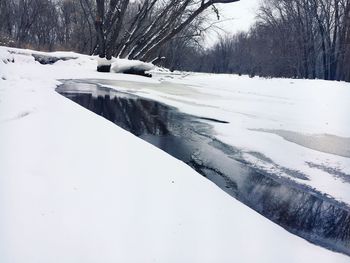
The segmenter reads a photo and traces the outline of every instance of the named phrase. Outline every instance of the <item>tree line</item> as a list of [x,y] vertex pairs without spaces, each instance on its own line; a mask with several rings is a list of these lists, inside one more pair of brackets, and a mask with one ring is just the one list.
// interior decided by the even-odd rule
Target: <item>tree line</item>
[[95,54],[109,61],[112,56],[131,59],[137,59],[145,61],[161,60],[161,54],[174,38],[180,38],[184,41],[194,40],[206,30],[205,20],[208,12],[218,12],[214,5],[235,2],[239,0],[140,0],[136,1],[124,0],[8,0],[0,2],[0,43],[22,47],[26,46],[48,50],[61,49],[74,50],[82,53]]
[[270,77],[315,78],[330,80],[343,80],[350,81],[350,0],[264,0],[260,6],[255,23],[249,31],[221,37],[211,49],[205,49],[201,40],[204,32],[209,28],[206,20],[210,12],[219,15],[216,5],[233,2],[238,0],[140,0],[136,1],[124,0],[8,0],[0,2],[0,44],[21,47],[27,47],[43,50],[72,50],[87,54],[95,54],[108,60],[113,56],[154,62],[173,69],[219,73],[231,73],[255,75]]
[[350,0],[265,0],[261,5],[258,12],[256,22],[248,32],[243,32],[230,36],[222,37],[214,47],[208,50],[196,49],[192,65],[179,65],[180,69],[219,73],[229,73],[248,74],[252,76],[304,78],[312,79],[339,80],[350,81]]

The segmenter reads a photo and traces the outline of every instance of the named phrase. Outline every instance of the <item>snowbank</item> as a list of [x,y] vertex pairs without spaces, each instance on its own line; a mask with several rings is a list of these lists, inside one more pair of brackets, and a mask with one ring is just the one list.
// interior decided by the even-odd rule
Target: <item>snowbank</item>
[[9,63],[14,62],[14,59],[12,55],[5,49],[0,49],[0,62],[1,64],[5,64]]
[[[112,74],[96,73],[96,63],[89,58],[82,56],[70,61],[59,61],[52,65],[43,65],[23,55],[14,55],[15,63],[0,63],[0,71],[7,80],[0,79],[0,210],[2,215],[0,221],[0,262],[5,263],[24,263],[129,262],[289,262],[312,262],[317,258],[318,262],[349,262],[349,258],[313,245],[287,232],[227,195],[213,184],[182,163],[109,122],[61,96],[53,91],[60,78],[99,78],[127,81],[147,87],[157,85],[157,81],[140,77]],[[1,58],[7,51],[0,47]]]

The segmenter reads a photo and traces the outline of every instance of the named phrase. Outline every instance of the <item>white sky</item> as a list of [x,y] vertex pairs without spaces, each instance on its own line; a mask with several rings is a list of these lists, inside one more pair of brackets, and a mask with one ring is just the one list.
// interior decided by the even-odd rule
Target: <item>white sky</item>
[[242,30],[247,30],[254,20],[258,6],[260,0],[240,0],[239,2],[227,4],[222,4],[219,6],[221,13],[222,19],[231,19],[227,22],[223,22],[223,27],[230,32],[236,32]]
[[235,33],[239,31],[247,31],[254,21],[258,5],[261,0],[241,0],[238,2],[227,4],[223,4],[217,5],[220,11],[221,20],[227,20],[229,21],[224,21],[216,25],[224,30],[216,32],[211,33],[206,41],[210,47],[216,41],[219,33],[225,33],[223,32],[231,33]]

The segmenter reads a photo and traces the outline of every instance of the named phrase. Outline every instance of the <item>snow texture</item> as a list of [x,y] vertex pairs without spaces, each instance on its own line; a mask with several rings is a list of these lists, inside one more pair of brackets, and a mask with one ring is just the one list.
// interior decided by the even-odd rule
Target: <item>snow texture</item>
[[[0,47],[0,169],[0,263],[66,263],[87,262],[91,263],[134,262],[257,262],[262,263],[281,262],[290,263],[315,262],[349,263],[349,257],[315,246],[275,225],[228,195],[184,164],[111,123],[54,92],[54,88],[60,83],[57,79],[87,78],[110,80],[129,84],[139,91],[146,90],[149,96],[160,98],[175,104],[174,98],[181,98],[180,108],[207,116],[230,109],[229,113],[220,117],[236,122],[240,128],[232,131],[235,136],[229,137],[225,128],[217,126],[218,135],[229,142],[238,135],[239,143],[242,147],[255,147],[253,142],[257,142],[266,154],[265,143],[261,141],[267,139],[271,146],[278,142],[281,147],[293,147],[276,135],[264,132],[250,131],[246,128],[265,128],[286,114],[286,109],[276,106],[285,103],[293,108],[294,103],[306,103],[308,98],[300,95],[298,86],[320,86],[321,94],[328,97],[332,94],[340,98],[340,104],[346,99],[348,86],[341,83],[334,84],[331,93],[323,82],[300,81],[296,88],[286,94],[278,89],[291,80],[263,80],[223,76],[227,83],[221,83],[216,75],[193,75],[183,81],[182,76],[166,84],[159,76],[158,80],[120,74],[96,73],[96,61],[92,58],[75,54],[77,59],[57,62],[52,65],[43,65],[35,61],[28,50],[18,54],[8,53],[14,49]],[[300,127],[302,132],[308,128],[313,131],[322,124],[311,123]],[[293,125],[293,115],[286,115],[284,121],[285,129]],[[242,116],[241,109],[259,116],[252,119]],[[260,102],[270,107],[271,113],[262,110]],[[5,63],[4,58],[13,56],[15,63]],[[210,112],[208,105],[218,104],[214,112]],[[335,125],[326,132],[338,131]],[[317,156],[325,157],[317,152],[311,152]],[[338,135],[344,132],[345,128],[339,130]],[[246,139],[242,132],[249,132]],[[312,114],[311,106],[306,114]],[[305,150],[305,158],[311,153]]]

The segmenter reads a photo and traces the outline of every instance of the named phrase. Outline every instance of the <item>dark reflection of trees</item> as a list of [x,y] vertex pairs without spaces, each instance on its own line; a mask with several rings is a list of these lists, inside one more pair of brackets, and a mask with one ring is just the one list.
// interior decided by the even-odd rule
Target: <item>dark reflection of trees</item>
[[[326,199],[308,192],[286,185],[280,183],[271,178],[256,172],[249,172],[247,173],[235,175],[237,182],[234,188],[228,187],[225,191],[266,217],[290,231],[314,243],[348,254],[350,254],[350,214],[348,209]],[[208,168],[203,164],[196,164],[196,170],[203,174],[207,174]],[[226,177],[217,173],[218,176]]]
[[[115,123],[119,126],[141,137],[147,136],[146,140],[188,164],[200,173],[216,183],[224,190],[266,217],[290,231],[315,243],[346,253],[350,256],[350,209],[313,192],[309,189],[300,189],[279,181],[245,166],[243,170],[235,170],[230,175],[230,170],[226,170],[222,167],[215,167],[215,161],[211,155],[213,149],[218,150],[212,141],[201,135],[208,128],[188,115],[183,114],[168,106],[149,100],[136,97],[120,97],[107,95],[94,97],[90,94],[71,94],[64,94],[77,103]],[[234,160],[228,160],[232,166],[236,165]],[[223,159],[228,153],[221,151]],[[199,154],[199,158],[195,158]]]
[[166,125],[168,117],[168,111],[164,105],[147,100],[139,99],[122,99],[115,97],[111,99],[109,95],[94,97],[90,94],[79,94],[77,95],[69,95],[69,98],[88,109],[98,114],[115,123],[138,136],[147,133],[155,135],[167,135],[168,131]]
[[249,173],[244,182],[238,190],[238,198],[242,200],[257,211],[290,231],[310,240],[331,248],[336,247],[349,254],[350,252],[350,214],[348,209],[315,194],[282,184],[268,177],[258,173]]

